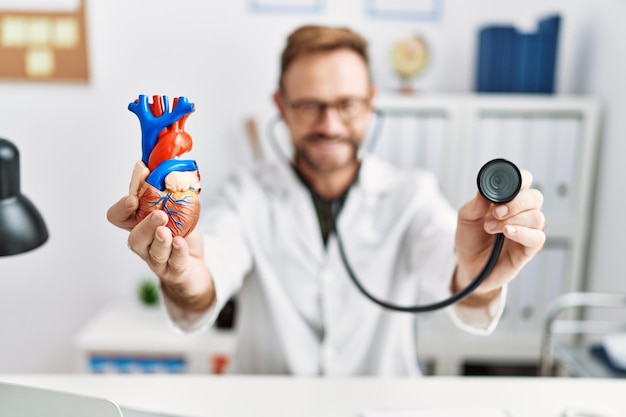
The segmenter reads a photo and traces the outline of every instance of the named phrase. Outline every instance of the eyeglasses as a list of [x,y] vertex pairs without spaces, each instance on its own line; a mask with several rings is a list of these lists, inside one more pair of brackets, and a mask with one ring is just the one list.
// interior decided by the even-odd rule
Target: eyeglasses
[[369,98],[349,97],[336,100],[333,102],[326,102],[306,99],[290,102],[285,99],[284,102],[287,108],[291,110],[297,121],[304,124],[312,124],[320,119],[327,109],[334,108],[343,122],[348,122],[366,113],[370,108]]

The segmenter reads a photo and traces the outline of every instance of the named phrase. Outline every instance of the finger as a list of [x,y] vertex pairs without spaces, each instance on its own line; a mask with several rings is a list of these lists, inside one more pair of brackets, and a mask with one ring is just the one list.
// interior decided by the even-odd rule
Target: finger
[[542,230],[520,226],[508,225],[504,227],[503,233],[505,237],[523,246],[529,250],[531,255],[533,255],[540,251],[546,240],[546,235]]
[[527,189],[531,186],[533,181],[533,177],[532,173],[526,170],[522,169],[520,172],[522,177],[522,181],[520,189],[523,190]]
[[543,194],[538,190],[530,188],[525,188],[511,201],[505,204],[495,205],[492,210],[493,217],[497,219],[504,219],[509,218],[523,212],[530,210],[540,210],[543,204]]
[[501,233],[503,232],[506,226],[519,226],[544,231],[546,223],[545,216],[540,210],[530,210],[521,213],[513,217],[503,220],[490,219],[485,222],[484,227],[485,231],[490,234]]
[[164,273],[168,268],[168,264],[172,250],[172,236],[171,231],[166,227],[160,226],[155,230],[154,239],[148,250],[148,256],[147,261],[151,268],[160,276],[164,275]]
[[146,165],[141,161],[137,161],[134,166],[129,187],[129,195],[137,196],[150,172]]
[[149,215],[135,226],[129,235],[128,240],[129,247],[143,259],[148,261],[149,257],[149,249],[155,239],[155,235],[158,227],[166,225],[168,220],[166,214],[159,210],[156,210]]
[[459,217],[461,220],[474,221],[478,220],[482,218],[488,213],[491,203],[488,201],[477,192],[474,198],[468,202],[459,209]]
[[107,220],[116,226],[130,231],[136,224],[135,213],[138,207],[138,200],[136,196],[132,195],[123,197],[109,208],[107,212]]
[[185,239],[179,236],[172,239],[172,248],[171,253],[168,260],[168,269],[176,275],[182,273],[186,267],[189,259],[189,249],[187,243]]

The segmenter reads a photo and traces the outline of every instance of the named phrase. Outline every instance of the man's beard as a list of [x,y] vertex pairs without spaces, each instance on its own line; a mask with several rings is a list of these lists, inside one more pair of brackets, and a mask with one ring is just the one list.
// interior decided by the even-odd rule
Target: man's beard
[[[299,146],[295,148],[295,158],[296,162],[302,162],[310,169],[320,174],[329,174],[338,171],[351,165],[357,161],[357,156],[359,144],[357,140],[352,136],[336,137],[331,137],[324,135],[309,135],[303,139]],[[349,157],[339,160],[335,158],[324,158],[320,156],[314,156],[310,150],[309,145],[318,141],[338,141],[342,143],[350,145],[352,149]]]

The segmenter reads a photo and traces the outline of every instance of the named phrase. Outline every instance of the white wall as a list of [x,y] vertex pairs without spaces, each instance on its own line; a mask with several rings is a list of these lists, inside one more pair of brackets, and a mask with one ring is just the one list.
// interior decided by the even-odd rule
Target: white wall
[[[149,0],[88,1],[91,78],[89,85],[0,83],[0,136],[13,140],[22,151],[22,189],[43,212],[51,233],[50,242],[33,252],[0,260],[0,372],[56,372],[72,370],[71,336],[104,303],[115,298],[132,298],[137,281],[149,271],[126,247],[126,233],[107,224],[105,210],[125,192],[133,163],[140,158],[140,124],[126,106],[139,94],[185,95],[196,104],[196,113],[189,118],[187,128],[194,138],[194,150],[189,156],[198,161],[205,191],[215,186],[235,166],[251,160],[241,121],[249,114],[264,122],[275,113],[269,100],[277,79],[279,54],[286,35],[299,24],[313,22],[348,25],[362,32],[370,41],[375,81],[385,90],[397,84],[387,64],[390,45],[396,39],[411,33],[423,33],[432,45],[432,65],[416,84],[423,92],[463,92],[472,90],[477,27],[492,22],[517,22],[525,24],[556,10],[564,17],[558,73],[559,93],[600,92],[624,111],[624,102],[612,89],[626,69],[622,58],[620,70],[611,69],[615,39],[624,39],[620,18],[606,15],[585,1],[535,0],[512,3],[499,0],[445,0],[442,20],[435,22],[372,20],[363,13],[363,0],[326,1],[324,11],[318,15],[255,15],[247,13],[247,1]],[[593,268],[604,276],[621,269],[611,259],[618,259],[619,248],[611,234],[624,203],[613,191],[621,186],[611,170],[619,167],[620,136],[626,128],[616,117],[607,125],[606,164],[600,176],[606,181],[600,189]],[[615,11],[624,12],[624,5],[617,0],[603,0]],[[593,51],[599,59],[591,64],[585,54]],[[594,32],[594,38],[585,39],[587,32]]]
[[593,222],[589,271],[588,276],[590,289],[598,291],[614,291],[626,293],[626,281],[623,263],[625,245],[622,236],[626,231],[626,195],[624,191],[624,158],[626,154],[626,84],[624,80],[626,72],[626,58],[618,46],[626,39],[626,30],[624,23],[626,16],[626,2],[609,0],[594,2],[595,6],[589,17],[589,23],[586,31],[590,40],[589,56],[587,60],[587,72],[582,86],[584,91],[599,97],[604,105],[604,128],[597,180],[596,207]]

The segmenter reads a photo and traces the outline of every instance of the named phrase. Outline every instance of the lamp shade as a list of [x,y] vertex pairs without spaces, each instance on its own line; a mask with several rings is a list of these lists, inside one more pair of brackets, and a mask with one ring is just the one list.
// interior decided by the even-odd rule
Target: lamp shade
[[0,256],[14,255],[34,249],[46,242],[48,238],[48,232],[44,220],[35,207],[20,191],[20,169],[19,152],[16,146],[8,140],[0,138]]

